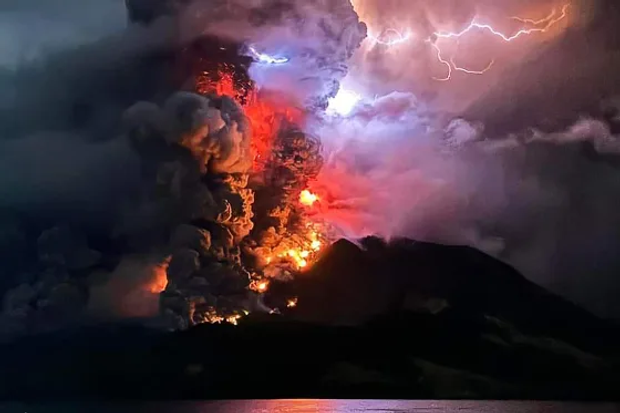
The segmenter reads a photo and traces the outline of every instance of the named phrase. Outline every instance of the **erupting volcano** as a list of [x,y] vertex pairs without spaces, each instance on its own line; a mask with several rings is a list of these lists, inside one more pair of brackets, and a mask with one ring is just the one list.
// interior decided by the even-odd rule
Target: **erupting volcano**
[[[283,308],[268,308],[262,302],[261,296],[269,290],[271,279],[290,280],[310,267],[324,246],[331,242],[329,225],[312,215],[318,197],[307,189],[309,183],[317,177],[323,162],[320,141],[306,131],[306,118],[323,112],[330,98],[334,97],[337,88],[310,90],[302,96],[293,96],[258,85],[251,75],[253,67],[267,71],[290,59],[271,57],[258,51],[258,45],[226,41],[226,37],[209,36],[199,36],[188,45],[172,53],[173,78],[181,90],[166,101],[161,108],[151,103],[139,103],[127,112],[130,137],[148,164],[154,162],[153,151],[160,151],[167,161],[154,164],[157,196],[174,198],[176,203],[185,204],[185,216],[176,215],[166,230],[171,235],[167,246],[159,251],[169,257],[168,285],[162,292],[162,312],[170,324],[180,327],[206,322],[229,322],[236,324],[240,317],[253,311],[276,312],[295,307],[297,303],[296,297],[282,297]],[[336,10],[343,35],[337,36],[333,28],[324,27],[324,36],[345,52],[325,63],[322,70],[331,73],[331,80],[320,82],[336,85],[345,73],[346,61],[364,38],[364,26],[359,22],[349,1],[341,1]],[[153,25],[159,15],[169,14],[182,25],[187,16],[173,7],[156,6],[137,1],[127,1],[133,24]],[[167,134],[158,150],[153,148],[153,142]],[[184,149],[175,157],[170,145]],[[163,122],[174,126],[157,130]],[[178,159],[187,150],[191,158]],[[306,53],[320,53],[308,47]],[[170,128],[176,136],[170,137]]]
[[[614,229],[620,224],[620,84],[614,74],[620,66],[620,37],[616,36],[620,10],[609,0],[126,0],[105,33],[7,68],[0,62],[0,293],[3,297],[0,319],[0,395],[7,399],[98,397],[161,399],[333,397],[422,398],[617,398],[618,343],[617,327],[569,301],[617,314],[619,237]],[[47,6],[73,15],[74,8],[41,0],[37,12],[45,22]],[[108,1],[78,0],[91,11]],[[242,384],[238,380],[258,373],[262,379]]]

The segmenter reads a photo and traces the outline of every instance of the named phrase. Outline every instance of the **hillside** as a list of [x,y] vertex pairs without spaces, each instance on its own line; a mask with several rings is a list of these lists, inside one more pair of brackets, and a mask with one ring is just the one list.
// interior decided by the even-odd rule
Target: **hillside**
[[0,396],[6,398],[55,398],[94,397],[144,399],[212,398],[462,398],[617,399],[618,347],[615,327],[533,284],[511,268],[475,250],[462,247],[449,247],[403,240],[388,245],[376,239],[366,239],[362,248],[343,240],[333,245],[310,271],[295,282],[272,286],[271,302],[294,293],[299,297],[298,308],[280,315],[250,315],[238,325],[202,325],[180,333],[161,333],[130,324],[95,326],[44,336],[28,338],[2,346],[0,367],[3,371]]

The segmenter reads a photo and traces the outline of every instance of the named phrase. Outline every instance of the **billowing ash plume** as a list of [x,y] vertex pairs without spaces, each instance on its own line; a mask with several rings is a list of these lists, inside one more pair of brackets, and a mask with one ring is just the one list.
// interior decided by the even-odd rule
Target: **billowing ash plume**
[[[613,229],[619,215],[613,210],[618,201],[618,180],[617,157],[619,144],[617,110],[608,105],[598,118],[584,117],[563,129],[551,132],[528,128],[518,133],[497,136],[486,131],[483,124],[459,118],[446,122],[409,94],[395,93],[381,98],[360,102],[349,116],[324,119],[316,128],[326,150],[326,162],[311,189],[322,199],[314,211],[350,239],[378,233],[386,237],[403,236],[442,243],[471,245],[509,262],[537,281],[604,314],[615,314],[611,297],[617,290],[606,271],[600,271],[599,263],[616,267],[609,251],[618,244]],[[604,291],[590,286],[601,282],[607,286]],[[587,271],[593,264],[599,269],[595,274]]]
[[[290,117],[287,113],[321,110],[336,93],[338,82],[346,73],[346,62],[366,34],[348,1],[307,4],[290,1],[254,2],[170,2],[127,2],[132,24],[121,34],[50,57],[11,75],[13,94],[3,102],[2,125],[11,139],[0,143],[7,148],[6,177],[0,184],[3,200],[1,243],[12,250],[3,287],[6,292],[0,324],[5,335],[36,332],[90,319],[123,317],[150,318],[167,328],[181,328],[201,322],[235,321],[247,311],[269,311],[252,290],[263,291],[264,276],[288,276],[299,269],[303,245],[317,249],[319,235],[305,223],[297,199],[308,181],[317,175],[322,163],[319,141],[303,132],[303,117]],[[308,85],[286,95],[255,51],[286,54],[291,63],[276,74],[287,81],[284,91],[299,81]],[[287,42],[290,50],[271,51],[276,38],[293,29],[307,31]],[[283,252],[300,250],[297,262]],[[257,168],[257,144],[265,142]],[[26,160],[36,161],[39,168],[27,167]]]
[[152,2],[140,0],[128,0],[130,15],[137,21],[152,23],[162,16],[174,16],[177,37],[181,42],[204,35],[208,35],[234,42],[245,44],[245,53],[251,56],[262,53],[286,59],[286,65],[270,65],[260,61],[250,69],[251,78],[262,88],[285,93],[287,98],[312,109],[325,108],[328,98],[334,96],[338,89],[338,82],[347,74],[347,61],[359,46],[366,34],[366,26],[360,22],[349,1],[340,0],[334,1],[324,0],[309,2],[290,0],[218,0],[214,1],[194,0],[168,0]]
[[[616,3],[606,0],[569,2],[513,0],[500,3],[491,1],[436,2],[395,0],[391,1],[357,0],[353,3],[372,36],[390,40],[411,29],[409,40],[392,46],[369,38],[349,63],[353,67],[343,82],[345,93],[333,102],[335,116],[322,119],[310,128],[323,140],[325,164],[311,189],[321,197],[315,212],[340,230],[340,234],[354,238],[366,234],[401,235],[424,240],[474,245],[516,266],[528,277],[604,315],[618,316],[616,271],[620,264],[612,252],[619,247],[615,233],[617,194],[617,96],[620,91],[617,80],[619,42],[613,27],[620,19]],[[566,19],[543,35],[508,42],[477,32],[458,41],[440,43],[446,59],[452,56],[463,66],[478,68],[495,58],[493,69],[482,75],[455,72],[449,82],[435,80],[446,72],[432,47],[434,30],[461,30],[475,16],[505,33],[514,33],[521,23],[510,17],[541,18],[570,2]]]

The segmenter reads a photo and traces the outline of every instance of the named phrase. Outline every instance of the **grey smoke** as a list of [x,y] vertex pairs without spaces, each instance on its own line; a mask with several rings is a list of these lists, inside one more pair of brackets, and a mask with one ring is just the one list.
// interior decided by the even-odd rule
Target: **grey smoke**
[[[400,65],[376,51],[352,59],[359,64],[364,90],[383,95],[394,90],[401,90],[361,109],[348,123],[324,124],[317,131],[329,151],[324,172],[355,181],[338,189],[337,205],[328,212],[346,236],[371,232],[474,245],[516,265],[525,275],[605,315],[620,315],[616,299],[620,286],[615,278],[620,262],[616,257],[620,243],[615,230],[620,223],[617,131],[600,108],[601,99],[617,94],[618,41],[610,29],[617,20],[609,2],[600,1],[590,7],[590,19],[568,30],[565,35],[527,48],[489,77],[462,78],[441,86],[432,82],[429,50],[413,48],[414,61],[403,59]],[[259,49],[292,57],[290,66],[257,68],[252,74],[262,85],[302,101],[331,95],[347,68],[323,56],[347,56],[355,49],[356,37],[364,30],[342,2],[299,2],[288,13],[254,13],[259,1],[211,2],[199,19],[200,3],[191,4],[179,33],[168,18],[151,27],[135,27],[120,33],[126,22],[124,12],[116,14],[120,2],[80,2],[67,7],[65,2],[16,2],[0,16],[14,21],[2,27],[23,40],[20,50],[2,42],[5,70],[0,76],[2,140],[0,190],[3,206],[32,208],[50,206],[67,211],[104,206],[135,186],[137,164],[118,120],[132,102],[116,101],[111,89],[130,62],[152,50],[182,43],[204,32],[254,43]],[[74,101],[95,102],[95,115],[84,124],[75,125]],[[331,25],[342,17],[351,20],[340,36],[352,36],[351,43],[326,41]],[[149,121],[151,112],[158,106],[142,106],[140,127],[159,129]],[[474,10],[461,3],[455,25],[470,19]],[[137,307],[136,314],[152,313],[152,296],[147,293],[149,305]],[[296,34],[298,16],[308,16],[308,26]],[[148,218],[144,211],[158,214],[147,206],[129,217]],[[315,22],[324,17],[327,22],[320,33]],[[453,9],[438,10],[450,17]],[[111,280],[103,288],[117,288]],[[127,219],[139,225],[146,221]],[[431,25],[433,19],[419,23]]]
[[617,157],[620,137],[611,131],[613,125],[601,118],[582,117],[566,128],[551,132],[527,128],[518,133],[500,136],[486,132],[482,123],[458,119],[447,122],[404,94],[392,94],[362,106],[348,118],[326,120],[318,130],[326,150],[326,164],[313,188],[325,198],[322,217],[335,225],[343,235],[353,238],[377,233],[387,236],[406,236],[421,240],[474,246],[514,265],[531,279],[575,300],[600,314],[614,316],[618,310],[613,303],[620,286],[612,277],[620,263],[613,252],[620,247],[615,228],[620,220],[618,211],[620,176]]
[[[618,317],[620,309],[615,302],[620,286],[614,275],[620,267],[614,253],[620,246],[615,229],[618,225],[619,139],[617,98],[620,88],[617,82],[619,39],[614,28],[620,18],[616,2],[601,0],[595,2],[573,2],[569,27],[551,37],[527,39],[512,47],[488,48],[476,43],[462,47],[461,58],[473,57],[471,63],[494,57],[498,60],[492,71],[482,76],[457,75],[449,82],[436,82],[431,79],[438,67],[424,42],[414,40],[391,50],[381,46],[367,47],[352,58],[352,72],[343,85],[371,98],[347,119],[331,121],[316,128],[327,151],[325,167],[316,188],[327,187],[329,209],[323,213],[349,237],[377,232],[442,242],[474,245],[516,266],[529,278],[603,315]],[[476,13],[498,19],[540,7],[540,14],[557,3],[520,1],[490,2],[459,2],[459,8],[447,7],[454,2],[390,1],[358,0],[361,12],[381,19],[368,20],[370,32],[406,24],[423,36],[436,28],[461,28]]]
[[0,7],[0,66],[8,67],[13,69],[50,55],[61,50],[88,43],[122,29],[126,21],[123,0],[69,0],[65,1],[55,0],[5,0]]

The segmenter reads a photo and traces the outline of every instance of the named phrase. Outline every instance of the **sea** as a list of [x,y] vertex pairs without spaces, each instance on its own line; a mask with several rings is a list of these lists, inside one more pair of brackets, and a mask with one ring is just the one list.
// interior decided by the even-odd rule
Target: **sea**
[[22,403],[0,404],[0,413],[128,413],[132,412],[147,413],[393,413],[423,413],[427,412],[438,413],[553,413],[613,413],[620,412],[620,404],[543,402],[514,401],[415,401],[393,400],[328,400],[297,399],[293,400],[259,400],[229,401],[130,403],[106,403]]

